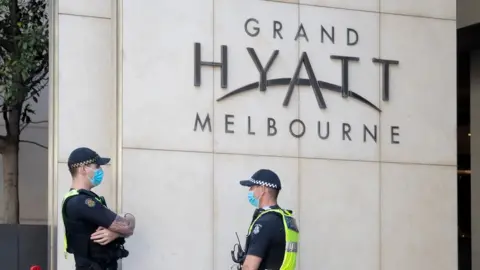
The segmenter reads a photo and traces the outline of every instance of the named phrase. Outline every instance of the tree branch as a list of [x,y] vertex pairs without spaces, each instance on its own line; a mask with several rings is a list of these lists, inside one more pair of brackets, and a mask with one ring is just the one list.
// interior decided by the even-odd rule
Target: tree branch
[[48,120],[45,120],[41,121],[31,121],[30,124],[35,124],[48,123]]
[[[24,85],[26,85],[27,88],[30,88],[34,86],[40,82],[45,79],[45,78],[48,73],[48,58],[44,58],[40,64],[37,70],[36,70],[32,72],[30,77],[26,79]],[[34,78],[38,76],[40,76],[36,79]],[[41,74],[42,70],[44,72]]]
[[32,121],[28,123],[25,123],[23,127],[21,127],[20,132],[21,132],[30,124],[35,124],[48,123],[48,120],[43,120],[45,121]]
[[48,80],[42,85],[40,85],[40,89],[37,89],[37,87],[31,87],[30,95],[29,95],[23,99],[23,102],[30,100],[28,99],[33,99],[37,96],[39,96],[39,93],[47,86],[48,82]]
[[28,143],[33,144],[45,149],[48,149],[48,147],[36,142],[31,141],[27,140],[19,140],[20,143]]

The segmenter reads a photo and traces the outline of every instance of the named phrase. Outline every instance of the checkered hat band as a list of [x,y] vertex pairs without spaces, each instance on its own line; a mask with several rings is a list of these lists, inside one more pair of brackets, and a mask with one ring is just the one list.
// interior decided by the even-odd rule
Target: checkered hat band
[[264,181],[252,179],[249,179],[249,181],[256,185],[264,186],[275,189],[278,189],[278,186],[276,184],[272,184]]
[[74,168],[75,168],[91,164],[96,162],[98,158],[99,157],[97,157],[84,161],[77,163],[72,164],[71,167]]

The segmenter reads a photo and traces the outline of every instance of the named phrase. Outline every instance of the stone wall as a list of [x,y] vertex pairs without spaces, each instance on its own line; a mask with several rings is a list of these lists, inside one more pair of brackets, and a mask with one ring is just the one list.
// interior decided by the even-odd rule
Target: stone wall
[[[89,8],[74,1],[59,0],[59,30],[58,203],[68,188],[69,176],[65,162],[69,152],[79,145],[86,145],[114,158],[100,193],[137,217],[137,229],[127,246],[132,255],[124,261],[124,269],[230,269],[230,250],[236,241],[235,232],[245,235],[253,209],[247,202],[247,190],[238,185],[239,180],[249,178],[258,168],[270,168],[278,173],[284,186],[279,203],[295,212],[301,231],[299,269],[417,270],[424,269],[452,270],[457,268],[456,165],[456,40],[455,1],[372,0],[356,1],[301,0],[280,2],[255,0],[122,1],[121,31],[122,57],[115,58],[115,22],[111,1],[95,0]],[[259,87],[263,82],[253,59],[257,56],[261,67],[265,67],[276,49],[277,55],[266,75],[266,90]],[[67,264],[61,255],[63,226],[58,226],[58,269]],[[348,61],[348,84],[338,56],[356,57]],[[385,72],[384,63],[378,59],[399,61],[389,65],[389,77]],[[117,133],[116,117],[121,117],[122,128]],[[80,129],[75,125],[87,122],[91,129]],[[115,69],[116,61],[122,64],[119,73]],[[208,66],[206,62],[217,62],[216,67]]]

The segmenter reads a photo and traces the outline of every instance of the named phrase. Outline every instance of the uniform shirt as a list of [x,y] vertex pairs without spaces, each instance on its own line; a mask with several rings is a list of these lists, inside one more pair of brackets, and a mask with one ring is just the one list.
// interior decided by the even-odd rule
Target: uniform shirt
[[[253,255],[262,258],[259,270],[266,269],[276,269],[280,269],[283,261],[285,250],[285,231],[282,217],[278,214],[273,212],[265,214],[258,219],[253,226],[249,239],[247,255]],[[260,209],[260,212],[256,212],[255,213],[253,219],[257,217],[259,213],[268,209],[281,209],[277,204],[266,209]]]
[[[113,222],[116,218],[117,214],[113,212],[109,209],[96,200],[84,194],[80,194],[73,197],[68,200],[65,206],[65,210],[66,214],[70,219],[84,222],[91,223],[99,227],[109,228]],[[77,267],[89,266],[91,263],[88,259],[77,256],[74,255]],[[90,193],[95,197],[100,197],[92,192],[88,191]]]

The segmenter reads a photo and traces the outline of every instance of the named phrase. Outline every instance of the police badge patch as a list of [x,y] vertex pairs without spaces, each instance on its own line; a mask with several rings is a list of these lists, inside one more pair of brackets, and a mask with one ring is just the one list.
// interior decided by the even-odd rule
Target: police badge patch
[[85,204],[89,207],[91,208],[95,206],[96,202],[95,204],[95,201],[90,198],[88,198],[85,200]]
[[262,225],[260,224],[256,224],[255,226],[254,224],[253,233],[254,234],[258,234],[260,231],[262,227]]

